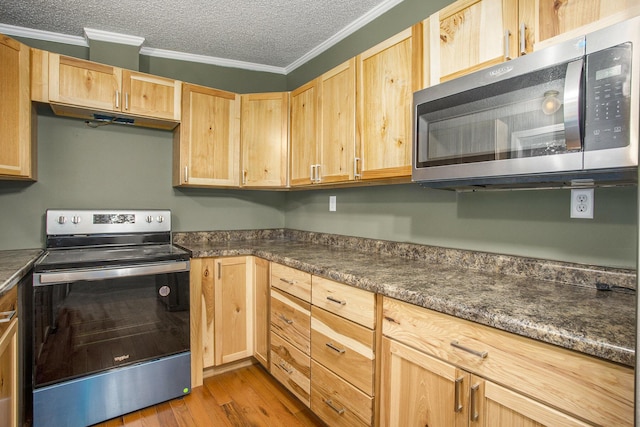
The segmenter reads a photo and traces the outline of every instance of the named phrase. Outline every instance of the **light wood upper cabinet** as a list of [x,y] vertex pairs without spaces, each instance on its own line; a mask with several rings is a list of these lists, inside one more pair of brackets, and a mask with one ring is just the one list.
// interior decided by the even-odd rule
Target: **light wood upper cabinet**
[[241,141],[242,163],[242,185],[248,187],[267,187],[284,188],[287,184],[288,141],[289,92],[275,92],[277,93],[247,94],[241,96]]
[[[73,116],[81,116],[81,112],[68,107],[93,110],[105,113],[111,112],[163,121],[178,122],[181,117],[181,82],[175,80],[122,69],[117,67],[50,53],[48,63],[49,89],[49,102],[64,105],[58,108],[61,114]],[[175,127],[175,123],[167,126],[171,128]]]
[[451,79],[512,58],[518,55],[519,28],[518,23],[518,2],[507,0],[459,0],[429,16],[429,50],[430,54],[429,63],[432,84]]
[[235,187],[239,186],[240,134],[240,96],[232,93],[185,83],[182,92],[182,122],[174,131],[174,151],[173,186],[198,186]]
[[36,152],[35,111],[31,108],[30,91],[30,51],[28,47],[8,37],[0,35],[0,170],[0,178],[9,179],[36,179]]
[[355,116],[356,106],[356,74],[355,57],[297,89],[291,93],[290,172],[290,186],[315,184],[348,182],[354,180],[355,132],[356,120]]
[[411,110],[413,93],[421,82],[421,49],[416,49],[416,42],[421,46],[421,23],[400,33],[357,56],[358,90],[359,171],[363,180],[385,178],[410,177],[412,144]]

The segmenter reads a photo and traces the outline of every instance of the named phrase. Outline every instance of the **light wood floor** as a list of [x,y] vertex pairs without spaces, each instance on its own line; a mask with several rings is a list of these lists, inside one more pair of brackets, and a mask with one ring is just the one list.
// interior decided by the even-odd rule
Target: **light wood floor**
[[190,427],[213,426],[218,427],[281,426],[285,427],[324,426],[325,424],[263,369],[258,364],[248,367],[206,378],[202,387],[194,388],[189,395],[113,419],[95,426],[101,427],[124,426],[149,427]]

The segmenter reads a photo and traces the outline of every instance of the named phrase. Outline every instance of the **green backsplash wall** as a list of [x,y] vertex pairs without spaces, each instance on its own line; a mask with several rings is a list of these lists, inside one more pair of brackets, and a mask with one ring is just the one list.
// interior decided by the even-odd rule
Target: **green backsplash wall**
[[172,210],[174,220],[173,227],[174,231],[190,231],[224,229],[280,228],[284,226],[284,213],[282,208],[285,196],[280,192],[186,189],[172,188],[172,132],[113,125],[93,129],[86,126],[83,121],[47,116],[38,116],[38,181],[34,183],[0,180],[0,249],[44,247],[44,211],[49,208],[103,208],[108,209],[159,208]]
[[[387,186],[296,192],[288,193],[285,211],[287,228],[348,235],[524,256],[598,265],[636,268],[636,243],[637,187],[595,189],[595,219],[569,219],[570,190],[538,190],[495,192],[461,193],[421,188],[417,183]],[[336,195],[337,212],[329,212],[329,195]]]

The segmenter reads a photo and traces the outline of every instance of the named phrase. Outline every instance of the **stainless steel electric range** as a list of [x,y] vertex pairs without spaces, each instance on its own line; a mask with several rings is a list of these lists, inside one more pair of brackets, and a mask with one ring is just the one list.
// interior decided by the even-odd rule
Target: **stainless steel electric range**
[[171,244],[171,212],[166,210],[47,210],[46,215],[46,251],[34,266],[31,316],[33,373],[33,426],[86,426],[177,397],[190,392],[189,303],[189,252]]

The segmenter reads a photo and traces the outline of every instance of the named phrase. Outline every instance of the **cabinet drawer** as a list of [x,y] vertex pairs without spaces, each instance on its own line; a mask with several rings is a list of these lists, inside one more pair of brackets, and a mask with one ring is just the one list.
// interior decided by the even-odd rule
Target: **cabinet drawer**
[[[388,298],[384,298],[383,309],[383,334],[497,383],[504,384],[528,396],[599,425],[633,425],[633,405],[634,375],[632,369],[548,344]],[[487,352],[484,358],[451,344],[456,342],[463,347],[479,352]]]
[[369,395],[373,395],[374,355],[374,331],[314,306],[312,307],[311,330],[312,356],[315,360]]
[[343,426],[347,427],[372,425],[373,399],[351,385],[316,362],[312,359],[312,367],[311,410],[330,426]]
[[278,288],[299,298],[307,302],[311,302],[311,274],[276,263],[272,263],[271,268],[271,281],[272,287]]
[[272,288],[271,295],[271,330],[277,333],[286,340],[308,355],[310,354],[310,304],[292,296]]
[[314,305],[358,323],[370,329],[375,329],[375,294],[364,290],[319,277],[313,276],[313,283],[312,303]]
[[271,370],[272,375],[309,407],[310,404],[310,357],[299,350],[283,339],[278,334],[271,332]]

